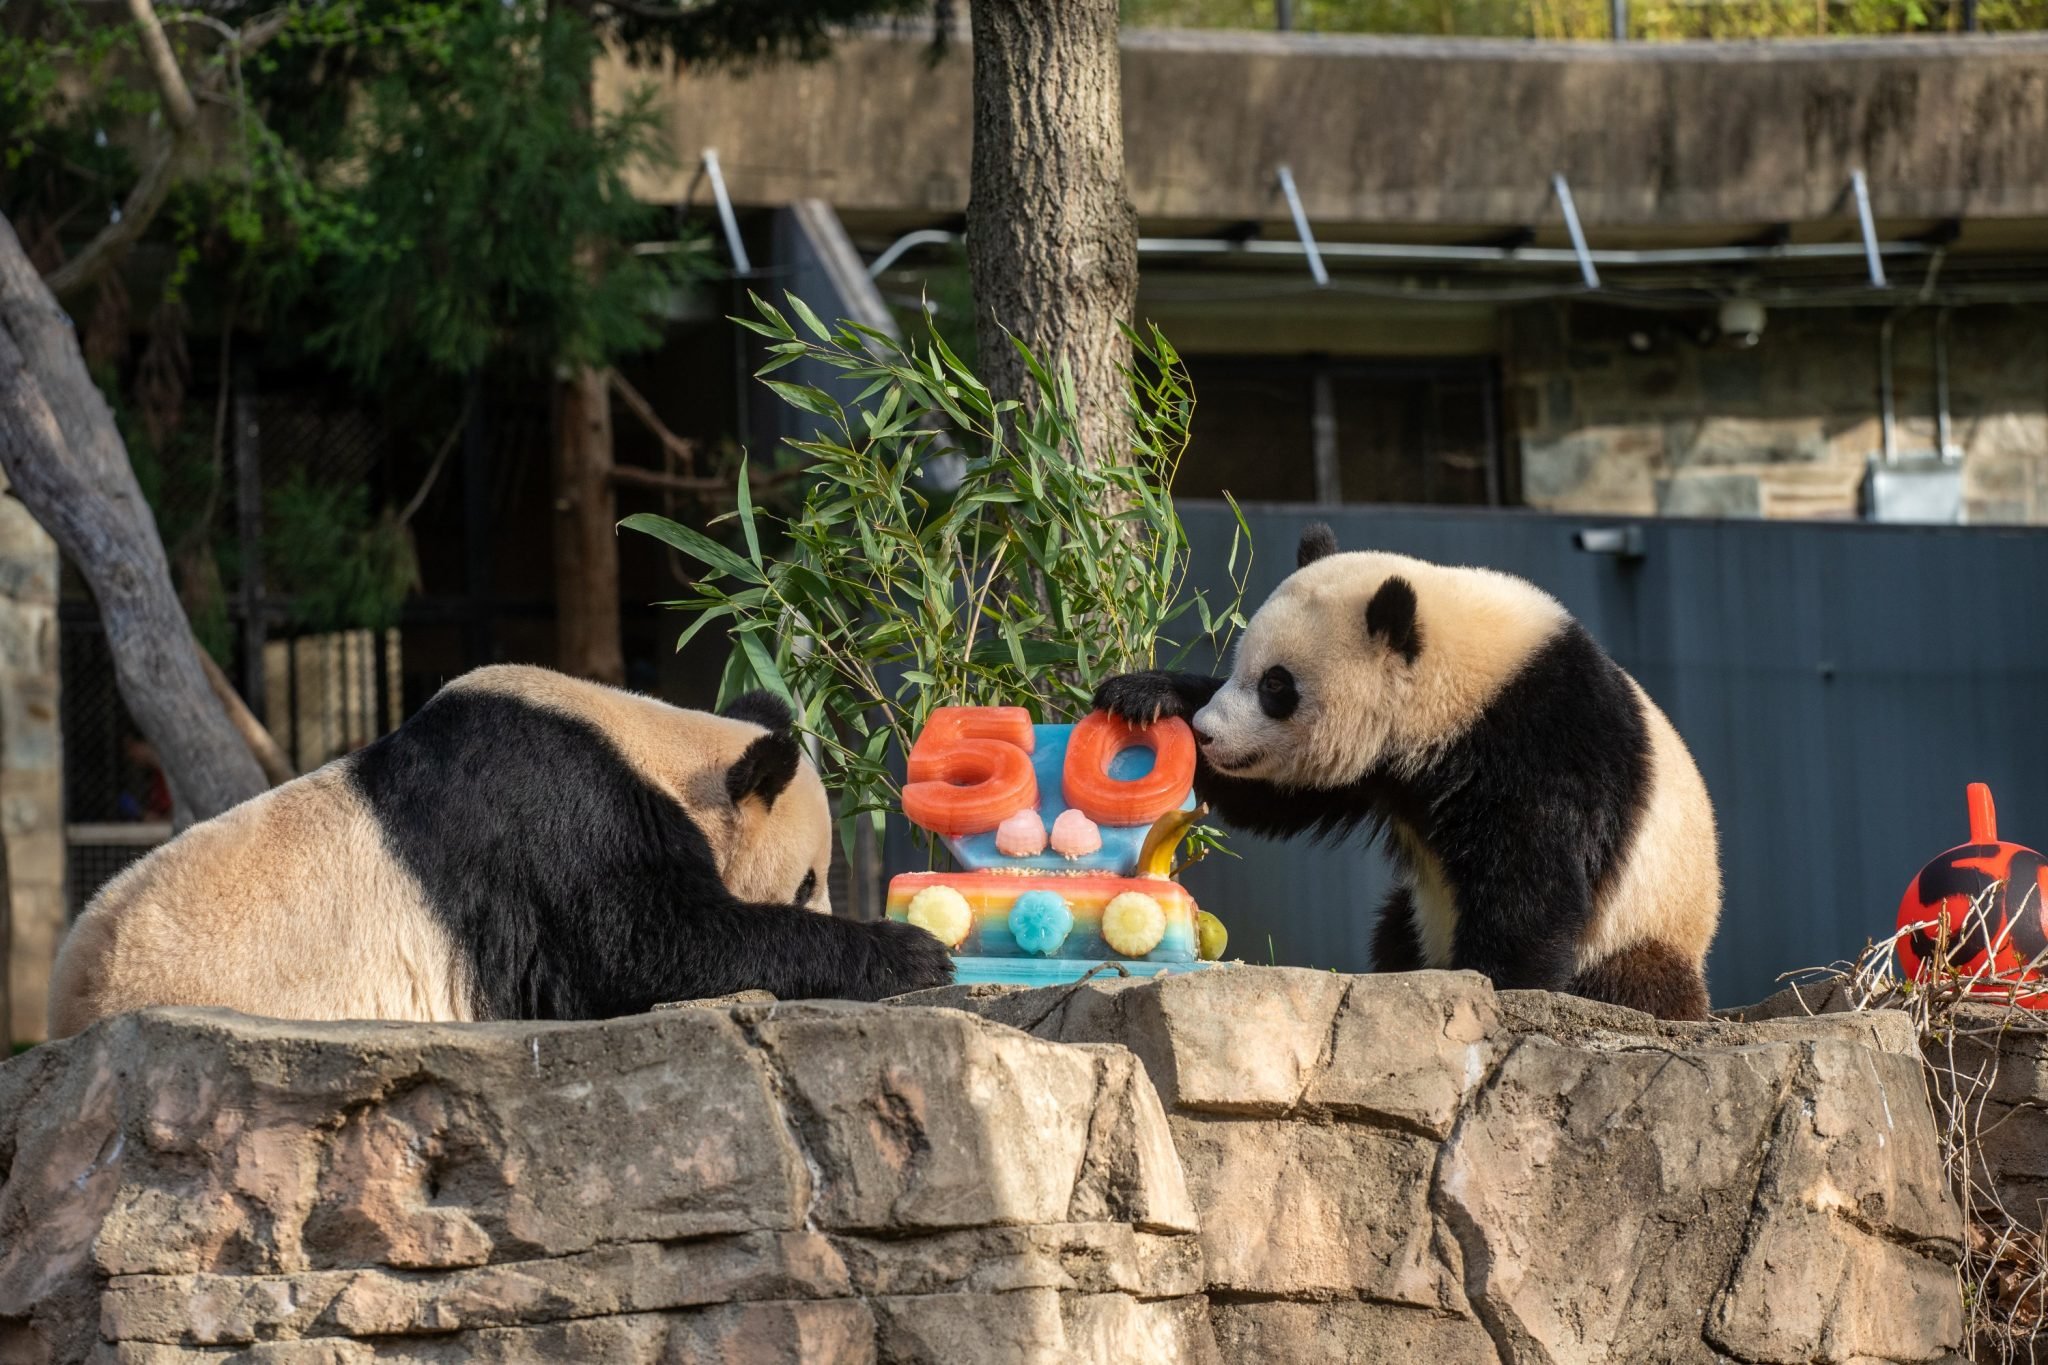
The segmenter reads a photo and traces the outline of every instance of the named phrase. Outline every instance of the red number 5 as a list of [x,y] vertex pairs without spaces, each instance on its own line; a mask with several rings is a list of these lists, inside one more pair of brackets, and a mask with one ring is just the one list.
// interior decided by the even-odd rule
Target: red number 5
[[953,707],[934,708],[908,757],[903,806],[906,817],[920,827],[944,836],[959,837],[993,830],[1007,816],[1038,803],[1037,783],[1030,758],[1035,739],[1029,712],[1023,707]]

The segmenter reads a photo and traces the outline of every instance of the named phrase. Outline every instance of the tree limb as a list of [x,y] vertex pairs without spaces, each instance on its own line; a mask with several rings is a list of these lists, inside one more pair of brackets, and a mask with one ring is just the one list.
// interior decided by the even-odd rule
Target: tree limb
[[291,780],[297,775],[290,760],[269,730],[256,718],[228,678],[209,654],[202,648],[199,652],[199,659],[208,682],[236,730],[246,744],[272,786],[280,785]]
[[647,399],[615,369],[609,370],[609,380],[612,388],[630,410],[667,450],[681,461],[686,469],[694,469],[696,448],[695,443],[677,435],[660,419]]
[[107,633],[122,701],[156,752],[185,817],[205,820],[266,789],[263,773],[207,683],[189,622],[173,591],[163,545],[106,401],[90,379],[71,323],[28,260],[10,223],[0,214],[0,464],[14,493],[87,579]]
[[183,144],[176,136],[163,147],[131,189],[116,221],[110,223],[76,254],[48,274],[45,282],[52,292],[61,296],[74,294],[100,280],[140,238],[162,206],[176,180],[176,164]]
[[196,104],[150,0],[127,0],[130,16],[136,26],[145,58],[159,91],[167,118],[177,136],[189,135],[197,126]]
[[[139,31],[145,56],[157,85],[172,133],[132,187],[115,221],[109,223],[78,253],[49,273],[45,282],[59,296],[69,296],[97,282],[144,235],[175,184],[187,150],[200,136],[197,101],[181,70],[150,0],[128,0],[130,12]],[[289,11],[280,10],[229,32],[228,43],[200,88],[199,97],[212,98],[231,64],[277,36],[290,20]]]

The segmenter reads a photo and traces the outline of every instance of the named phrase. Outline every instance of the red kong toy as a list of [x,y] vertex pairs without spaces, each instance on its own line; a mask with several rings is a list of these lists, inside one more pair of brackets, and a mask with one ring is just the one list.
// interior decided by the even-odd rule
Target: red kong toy
[[[2014,979],[2033,979],[2036,973],[2025,969],[2048,948],[2048,919],[2044,919],[2044,900],[2048,900],[2048,865],[2037,850],[1998,840],[1992,795],[1986,783],[1973,783],[1967,788],[1971,842],[1945,851],[1922,869],[1901,899],[1897,928],[1923,925],[1896,943],[1901,965],[1913,979],[1923,979],[1938,953],[1939,933],[1946,932],[1948,966],[1962,976],[1984,975],[1983,991],[2001,994]],[[2048,1007],[2048,991],[2020,997],[2020,1003],[2037,1008]]]

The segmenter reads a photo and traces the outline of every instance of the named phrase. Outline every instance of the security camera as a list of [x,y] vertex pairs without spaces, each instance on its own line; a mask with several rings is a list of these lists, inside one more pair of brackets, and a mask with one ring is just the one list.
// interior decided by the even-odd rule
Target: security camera
[[1723,339],[1730,344],[1744,348],[1753,347],[1759,343],[1766,321],[1766,310],[1760,302],[1747,298],[1733,298],[1723,302],[1718,310],[1717,325]]

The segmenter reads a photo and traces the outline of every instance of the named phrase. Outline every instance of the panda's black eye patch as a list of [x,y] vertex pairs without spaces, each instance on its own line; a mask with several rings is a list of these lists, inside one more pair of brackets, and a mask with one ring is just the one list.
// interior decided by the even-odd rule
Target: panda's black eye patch
[[1285,668],[1277,665],[1270,668],[1262,675],[1258,687],[1258,698],[1261,709],[1269,718],[1283,721],[1293,714],[1299,705],[1299,694],[1293,675]]
[[816,888],[817,882],[817,877],[815,869],[807,872],[805,877],[792,899],[792,904],[799,905],[807,904]]

